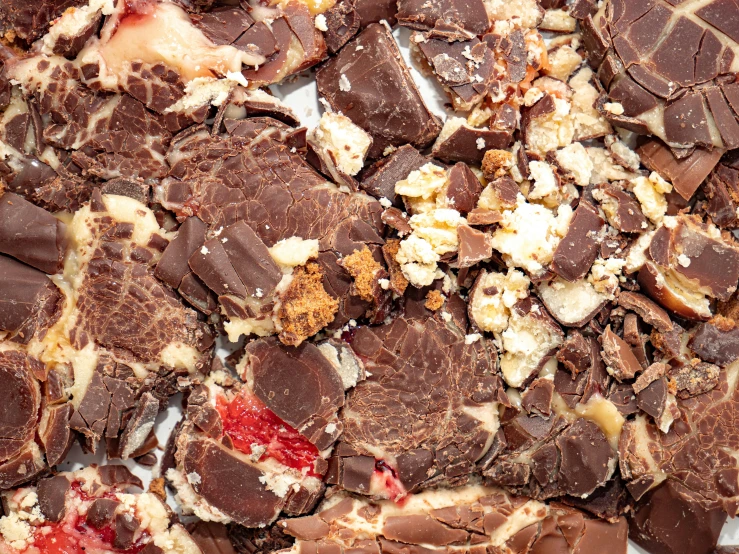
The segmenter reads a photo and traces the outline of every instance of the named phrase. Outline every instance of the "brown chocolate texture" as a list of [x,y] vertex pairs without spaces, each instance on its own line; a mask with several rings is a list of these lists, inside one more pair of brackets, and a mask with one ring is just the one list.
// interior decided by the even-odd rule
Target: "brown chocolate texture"
[[[334,462],[337,467],[328,479],[350,490],[386,497],[389,492],[380,488],[375,492],[368,486],[375,468],[374,458],[392,465],[391,458],[397,460],[393,470],[406,490],[411,491],[431,483],[464,476],[472,471],[474,465],[489,449],[498,425],[495,416],[487,422],[473,415],[483,410],[493,410],[502,393],[500,377],[494,373],[496,355],[488,341],[482,339],[471,344],[465,344],[465,331],[452,322],[446,323],[437,316],[423,320],[400,318],[379,327],[360,327],[356,331],[350,344],[371,376],[349,392],[342,415],[344,431]],[[365,469],[353,469],[362,459],[371,461]]]
[[318,70],[316,76],[319,93],[335,111],[342,113],[372,136],[373,144],[368,154],[369,158],[379,158],[389,146],[397,147],[407,143],[419,148],[427,147],[439,133],[441,125],[437,117],[430,112],[424,103],[402,58],[394,39],[385,27],[379,24],[371,24],[337,54]]
[[[590,63],[607,77],[606,84],[609,99],[622,105],[624,109],[623,116],[612,117],[612,122],[643,134],[656,135],[674,148],[690,148],[696,146],[729,149],[739,147],[739,119],[735,59],[739,53],[736,31],[730,21],[735,21],[735,3],[718,0],[688,9],[688,13],[683,13],[670,3],[658,2],[636,3],[625,0],[612,0],[603,4],[594,15],[582,14],[583,37]],[[653,32],[657,28],[666,30],[658,35]]]
[[[399,510],[388,501],[373,503],[352,495],[337,494],[323,504],[316,515],[279,521],[278,526],[287,534],[296,538],[296,543],[289,552],[300,552],[315,549],[350,549],[365,552],[398,552],[407,550],[451,553],[463,547],[474,551],[550,553],[626,552],[627,526],[624,518],[608,523],[593,519],[578,510],[561,505],[549,506],[525,498],[511,496],[499,489],[475,485],[449,490],[426,491]],[[360,534],[356,526],[361,522],[366,530]]]

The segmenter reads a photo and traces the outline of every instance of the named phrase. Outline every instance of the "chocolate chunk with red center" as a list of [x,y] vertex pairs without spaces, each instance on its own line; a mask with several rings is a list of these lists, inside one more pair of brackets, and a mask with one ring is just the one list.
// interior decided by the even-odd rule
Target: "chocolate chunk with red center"
[[398,4],[398,12],[397,17],[401,25],[420,30],[432,30],[442,24],[457,26],[475,35],[482,35],[489,29],[490,25],[485,6],[481,0],[443,0],[433,3],[422,0],[401,0]]
[[439,133],[441,126],[439,120],[426,107],[401,57],[394,39],[388,30],[380,24],[371,24],[330,60],[319,69],[316,75],[319,94],[337,111],[348,117],[372,136],[373,144],[368,155],[372,158],[379,158],[388,147],[409,143],[419,148],[427,146]]
[[583,278],[587,274],[598,255],[600,234],[605,222],[593,206],[585,201],[581,201],[572,218],[566,235],[560,242],[555,251],[552,263],[552,270],[567,281],[576,281]]
[[[676,149],[702,146],[710,150],[717,148],[736,148],[739,143],[739,112],[731,104],[735,72],[731,65],[739,52],[736,32],[727,31],[732,25],[723,20],[717,23],[722,13],[731,21],[733,17],[727,14],[736,8],[732,0],[716,0],[684,9],[676,4],[650,3],[631,4],[628,0],[610,0],[593,13],[588,10],[574,10],[578,17],[582,18],[583,41],[593,66],[598,66],[610,100],[620,102],[624,108],[624,117],[604,113],[615,124],[625,124],[635,132],[657,136]],[[665,29],[662,34],[654,34],[654,28]]]
[[[700,496],[679,482],[669,479],[646,497],[640,501],[629,521],[629,537],[652,554],[711,554],[716,546],[721,529],[727,517],[719,508],[706,509]],[[677,520],[681,525],[674,525]]]
[[306,343],[296,348],[282,346],[275,338],[251,342],[246,349],[243,377],[251,383],[252,390],[273,412],[297,430],[321,450],[327,448],[341,432],[340,424],[336,417],[336,412],[344,404],[344,387],[337,371],[317,347]]

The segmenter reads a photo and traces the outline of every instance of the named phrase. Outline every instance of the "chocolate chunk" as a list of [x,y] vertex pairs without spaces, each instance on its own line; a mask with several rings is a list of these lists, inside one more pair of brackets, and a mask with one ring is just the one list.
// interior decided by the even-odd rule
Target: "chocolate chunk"
[[482,161],[486,150],[507,148],[513,142],[513,129],[483,129],[471,127],[462,121],[456,128],[453,120],[449,120],[433,147],[433,156],[446,162],[461,162],[479,165]]
[[70,427],[70,421],[73,411],[73,407],[66,403],[61,405],[47,406],[39,426],[39,438],[44,448],[47,462],[50,467],[57,465],[63,461],[72,445],[75,436]]
[[567,370],[571,372],[573,378],[582,372],[589,370],[594,365],[593,354],[593,350],[590,339],[585,338],[579,331],[571,331],[557,353],[557,360],[564,365]]
[[8,332],[11,339],[17,342],[26,343],[31,340],[36,333],[43,331],[55,321],[58,317],[62,299],[61,294],[57,288],[45,274],[10,258],[0,255],[0,330]]
[[703,190],[707,198],[706,210],[715,224],[722,228],[733,228],[739,225],[739,218],[736,213],[739,208],[739,171],[720,163],[703,183]]
[[645,322],[653,327],[658,331],[663,333],[671,331],[674,325],[669,316],[665,311],[649,299],[641,294],[625,291],[618,296],[618,304],[624,308],[636,312]]
[[160,405],[158,399],[152,394],[146,391],[138,400],[135,408],[121,436],[120,440],[121,458],[126,459],[134,454],[144,443],[147,437],[153,428],[156,417],[159,413]]
[[333,54],[339,51],[359,30],[361,21],[361,17],[356,8],[356,0],[340,0],[325,12],[326,24],[327,29],[324,35],[328,51]]
[[465,225],[461,225],[457,228],[457,232],[459,243],[458,258],[457,265],[461,268],[470,267],[492,256],[492,245],[490,235],[477,230]]
[[[322,451],[333,443],[340,430],[335,412],[344,404],[344,389],[340,376],[331,364],[313,344],[305,343],[296,348],[281,345],[275,338],[251,342],[246,349],[246,366],[254,394],[263,401],[265,405],[283,420],[296,429]],[[332,422],[335,432],[324,431]]]
[[625,233],[643,233],[647,227],[647,221],[638,202],[632,195],[613,184],[609,183],[605,183],[598,186],[603,195],[599,201],[605,213],[609,223],[618,230]]
[[122,485],[130,485],[142,489],[143,485],[142,481],[132,473],[126,466],[118,464],[109,464],[98,467],[98,471],[101,481],[104,485],[118,487]]
[[490,26],[485,7],[482,0],[444,0],[434,3],[430,3],[423,0],[399,0],[398,5],[398,12],[397,17],[400,24],[413,29],[426,30],[433,30],[440,23],[457,26],[476,35],[484,34]]
[[677,481],[669,479],[640,502],[629,522],[629,537],[652,554],[711,554],[716,546],[721,529],[727,517],[719,508],[707,509],[702,505],[701,497]]
[[602,430],[594,422],[579,418],[570,428],[557,438],[556,444],[561,456],[561,463],[558,476],[558,483],[564,493],[574,496],[582,496],[591,494],[595,489],[603,485],[610,476],[612,472],[615,460],[615,454],[612,450]]
[[12,193],[6,193],[0,199],[0,252],[10,255],[29,265],[49,274],[54,274],[61,271],[67,246],[66,227],[63,223],[44,210],[35,206],[17,195]]
[[698,148],[691,154],[685,158],[679,159],[674,156],[670,149],[658,140],[649,140],[636,149],[646,167],[657,172],[672,183],[675,191],[686,200],[690,199],[703,181],[712,171],[721,157],[723,151],[715,149],[711,151]]
[[[731,82],[730,66],[737,50],[737,34],[725,31],[732,25],[724,20],[717,24],[718,14],[728,15],[734,8],[732,0],[719,0],[683,11],[676,3],[642,3],[632,6],[620,0],[613,0],[594,14],[588,9],[574,10],[582,18],[583,40],[591,63],[602,77],[610,99],[624,106],[624,116],[604,114],[613,124],[625,126],[636,133],[658,136],[674,149],[691,149],[698,146],[714,149],[734,148],[739,137],[739,113],[730,109],[725,84]],[[664,33],[655,35],[654,28],[665,29]],[[729,35],[721,35],[716,29]]]
[[637,406],[643,411],[654,418],[659,423],[665,410],[668,396],[668,386],[666,377],[660,377],[652,382],[644,388],[637,392]]
[[72,0],[44,0],[39,4],[31,6],[20,0],[12,0],[2,4],[0,8],[0,22],[5,32],[12,30],[17,37],[29,44],[42,35],[47,31],[51,22],[58,17],[68,8],[82,5],[83,2]]
[[573,216],[566,235],[560,242],[555,251],[552,263],[552,270],[567,281],[576,281],[583,278],[589,271],[598,254],[599,234],[604,226],[604,221],[593,206],[586,202],[581,201]]
[[522,407],[529,413],[537,413],[543,416],[549,416],[551,413],[551,405],[554,389],[554,384],[553,380],[540,378],[533,381],[522,395]]
[[37,491],[39,507],[42,513],[47,520],[54,522],[59,522],[65,517],[65,507],[66,495],[71,485],[68,479],[64,475],[59,475],[39,480],[37,487]]
[[245,31],[249,29],[254,22],[245,10],[236,8],[217,8],[209,12],[201,14],[195,21],[196,26],[214,43],[220,45],[225,45],[234,43]]
[[479,180],[466,164],[460,163],[456,163],[451,169],[448,176],[449,182],[446,192],[446,196],[450,204],[459,212],[465,214],[475,208],[482,190],[482,186]]
[[156,266],[155,276],[174,288],[178,288],[185,276],[192,272],[187,261],[197,249],[201,248],[205,240],[206,225],[196,217],[190,217],[185,220],[179,228],[177,236],[169,243]]
[[642,367],[629,346],[624,340],[611,331],[610,324],[606,328],[601,338],[602,356],[607,368],[609,374],[615,377],[619,382],[628,379],[632,379],[636,374],[642,370]]
[[393,27],[397,22],[396,16],[398,8],[396,0],[356,0],[356,9],[360,17],[362,29],[372,23],[378,23],[384,20]]
[[116,500],[104,498],[100,498],[93,501],[87,513],[86,521],[93,527],[97,529],[101,529],[113,521],[115,514],[115,510],[120,503]]
[[20,351],[12,350],[0,351],[0,373],[3,385],[0,395],[0,460],[9,460],[20,453],[25,443],[32,440],[39,420],[40,390],[35,374],[41,369],[43,374],[43,363]]
[[113,546],[124,550],[129,548],[133,545],[136,532],[140,526],[140,522],[133,516],[129,514],[122,514],[120,513],[115,515],[115,537],[113,541]]
[[[400,146],[408,142],[419,148],[427,146],[438,134],[441,126],[439,120],[426,107],[400,55],[394,39],[383,25],[371,24],[346,46],[335,58],[331,59],[319,69],[316,75],[317,84],[320,95],[327,100],[334,110],[348,117],[372,136],[373,143],[368,155],[372,158],[379,158],[389,146]],[[382,86],[377,88],[379,82]]]
[[221,523],[201,521],[198,521],[187,528],[193,540],[197,545],[203,554],[237,554],[237,551],[232,544],[229,535],[227,527]]
[[739,358],[739,328],[732,320],[719,316],[711,321],[699,324],[693,331],[688,346],[700,359],[723,367],[727,366]]
[[393,205],[399,205],[399,199],[395,192],[395,185],[398,181],[405,180],[411,172],[419,169],[431,161],[420,153],[413,146],[406,144],[395,150],[388,156],[379,160],[363,172],[361,176],[360,188],[377,198],[387,198]]

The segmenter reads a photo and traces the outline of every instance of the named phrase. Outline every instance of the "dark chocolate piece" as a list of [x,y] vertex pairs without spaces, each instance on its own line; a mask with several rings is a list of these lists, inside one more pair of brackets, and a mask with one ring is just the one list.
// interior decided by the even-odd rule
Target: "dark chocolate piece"
[[581,201],[573,216],[566,235],[561,240],[554,253],[551,269],[566,281],[576,281],[583,278],[589,271],[598,254],[600,234],[605,222],[594,207],[585,201]]
[[718,316],[711,321],[699,324],[691,333],[691,337],[688,346],[701,360],[724,367],[739,359],[739,329],[733,320]]
[[441,126],[439,120],[426,107],[401,57],[394,39],[385,27],[379,24],[371,24],[346,46],[336,57],[331,59],[317,71],[316,78],[319,92],[329,103],[334,110],[348,117],[372,136],[373,144],[368,154],[369,158],[379,158],[389,146],[400,146],[408,142],[419,148],[427,146],[439,133]]
[[399,0],[398,5],[398,12],[397,17],[400,24],[413,29],[426,30],[433,30],[440,23],[457,26],[476,35],[484,34],[490,26],[485,6],[481,0],[442,0],[438,2],[430,3],[425,0]]
[[395,185],[398,181],[405,180],[411,172],[419,169],[431,161],[412,146],[406,144],[395,150],[388,156],[379,160],[363,172],[361,176],[360,187],[369,194],[377,198],[385,197],[394,205],[400,205],[400,201],[395,192]]
[[47,520],[54,522],[59,522],[65,517],[65,507],[66,495],[71,485],[70,481],[63,475],[56,476],[42,479],[37,483],[37,492],[39,507],[42,513]]
[[605,330],[601,338],[602,356],[606,364],[609,373],[615,377],[619,382],[628,379],[632,379],[636,374],[642,370],[642,367],[629,346],[624,340],[611,331],[610,324]]

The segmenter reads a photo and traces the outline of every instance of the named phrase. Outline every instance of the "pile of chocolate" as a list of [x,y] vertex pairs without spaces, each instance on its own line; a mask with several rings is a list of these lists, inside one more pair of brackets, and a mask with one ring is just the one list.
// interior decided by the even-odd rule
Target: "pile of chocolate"
[[[737,0],[338,0],[5,0],[0,3],[0,433],[0,552],[9,554],[104,553],[140,554],[626,554],[630,539],[651,554],[709,554],[735,552],[716,544],[725,521],[739,513],[739,9]],[[314,78],[324,114],[311,130],[272,93],[301,74]],[[157,442],[155,423],[182,392],[182,417],[165,445]],[[75,442],[87,453],[104,452],[107,464],[63,472]],[[447,99],[445,116],[431,112],[417,86],[419,77]],[[133,463],[152,470],[147,487],[128,470]]]

